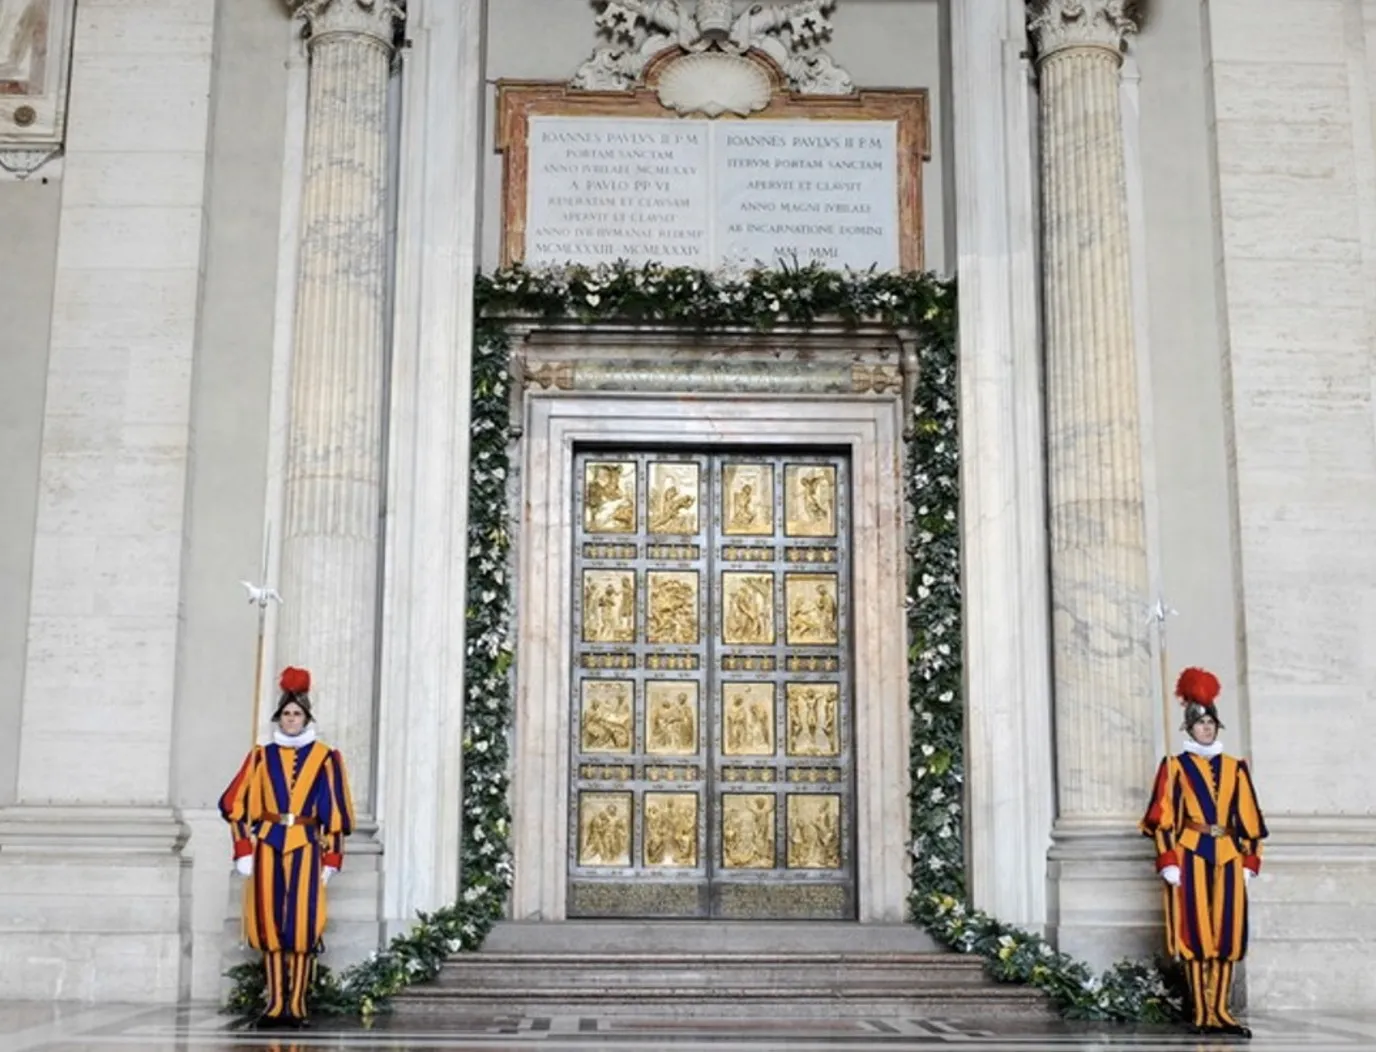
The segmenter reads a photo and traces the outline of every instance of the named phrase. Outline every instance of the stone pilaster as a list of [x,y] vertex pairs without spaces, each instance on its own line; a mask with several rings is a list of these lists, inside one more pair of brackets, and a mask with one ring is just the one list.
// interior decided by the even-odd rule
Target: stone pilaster
[[286,458],[281,589],[284,598],[277,642],[278,661],[309,667],[315,677],[318,716],[329,739],[342,749],[349,763],[357,810],[371,814],[374,796],[375,646],[378,599],[379,519],[384,461],[386,255],[387,91],[400,8],[387,0],[306,0],[295,8],[306,22],[310,57],[293,358]]
[[1048,460],[1057,780],[1057,813],[1051,855],[1050,925],[1062,948],[1100,963],[1120,954],[1148,949],[1154,924],[1151,869],[1133,827],[1152,774],[1155,707],[1147,633],[1148,579],[1122,121],[1118,74],[1126,35],[1135,30],[1133,0],[1034,0],[1030,25],[1037,46],[1040,76]]

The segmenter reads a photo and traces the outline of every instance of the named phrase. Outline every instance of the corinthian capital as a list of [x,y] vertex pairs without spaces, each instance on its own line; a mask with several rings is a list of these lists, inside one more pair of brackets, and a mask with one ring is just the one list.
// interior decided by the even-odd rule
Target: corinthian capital
[[1099,48],[1121,53],[1126,37],[1137,30],[1138,0],[1028,0],[1030,15],[1029,28],[1037,43],[1039,56],[1043,60],[1058,51],[1070,48]]
[[305,20],[306,35],[314,42],[333,35],[361,36],[375,40],[390,50],[394,46],[397,28],[405,19],[404,0],[291,0],[295,13]]

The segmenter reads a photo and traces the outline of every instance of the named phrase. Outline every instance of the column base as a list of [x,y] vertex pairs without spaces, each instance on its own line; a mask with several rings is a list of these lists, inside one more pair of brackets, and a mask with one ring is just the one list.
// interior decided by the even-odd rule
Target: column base
[[1163,951],[1161,883],[1154,870],[1154,855],[1150,843],[1120,820],[1109,823],[1078,820],[1058,820],[1052,830],[1052,846],[1048,853],[1048,938],[1058,949],[1101,970],[1122,958],[1148,959]]
[[181,854],[187,831],[170,808],[92,806],[15,806],[0,810],[0,998],[15,1000],[117,1001],[139,1003],[173,1003],[188,994],[183,939],[189,894],[189,869]]
[[329,916],[324,938],[326,949],[322,962],[334,970],[341,970],[366,958],[382,946],[384,937],[383,908],[383,849],[376,822],[368,820],[347,841],[344,867],[329,883]]

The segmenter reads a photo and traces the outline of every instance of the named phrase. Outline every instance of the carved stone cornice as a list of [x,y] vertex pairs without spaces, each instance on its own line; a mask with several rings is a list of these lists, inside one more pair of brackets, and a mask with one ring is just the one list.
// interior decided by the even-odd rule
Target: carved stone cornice
[[398,30],[405,19],[404,0],[291,0],[294,14],[302,18],[305,24],[305,34],[312,44],[334,36],[351,36],[365,38],[380,45],[390,52],[395,48]]
[[904,422],[912,420],[919,371],[917,334],[878,323],[852,325],[837,318],[818,318],[808,328],[785,324],[766,332],[748,328],[727,328],[703,331],[662,323],[552,321],[513,315],[506,320],[512,343],[510,363],[512,434],[518,438],[525,418],[524,403],[527,393],[548,396],[597,392],[694,396],[718,394],[748,395],[763,399],[804,395],[848,399],[888,399],[901,404]]
[[1036,41],[1039,61],[1044,61],[1058,52],[1069,49],[1086,48],[1106,50],[1120,56],[1127,36],[1137,31],[1139,0],[1028,0],[1030,17],[1028,28]]

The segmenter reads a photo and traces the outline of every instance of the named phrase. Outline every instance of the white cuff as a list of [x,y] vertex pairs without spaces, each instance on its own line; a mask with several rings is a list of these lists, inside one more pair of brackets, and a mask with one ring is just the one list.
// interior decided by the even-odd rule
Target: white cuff
[[1173,865],[1168,865],[1160,870],[1159,875],[1163,881],[1173,886],[1180,886],[1181,882],[1181,871],[1179,866]]

